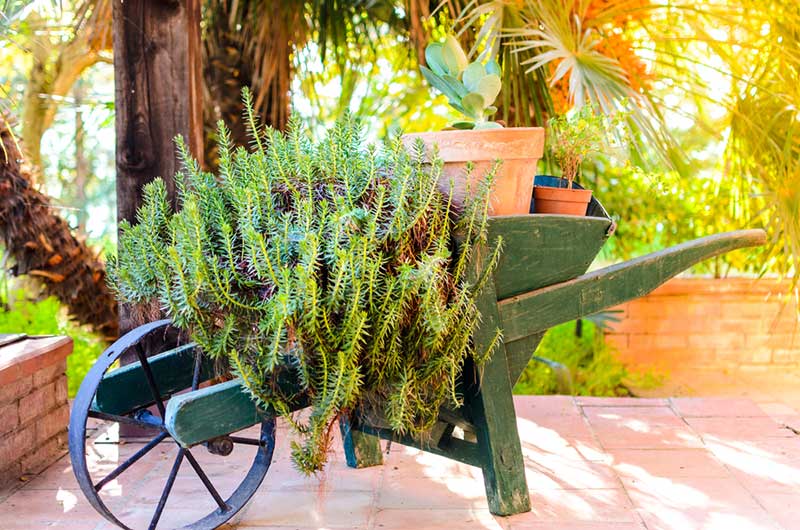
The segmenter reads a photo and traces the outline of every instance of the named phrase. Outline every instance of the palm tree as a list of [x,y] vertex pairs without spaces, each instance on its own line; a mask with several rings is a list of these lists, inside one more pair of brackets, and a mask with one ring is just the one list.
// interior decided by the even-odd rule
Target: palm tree
[[[473,43],[499,51],[504,64],[503,111],[510,124],[542,123],[551,112],[589,103],[608,113],[627,109],[634,140],[638,140],[639,154],[652,159],[652,154],[689,178],[689,171],[664,122],[662,111],[686,115],[725,142],[726,177],[734,180],[739,202],[744,209],[758,193],[769,210],[752,212],[773,236],[765,267],[794,278],[796,289],[800,275],[800,148],[797,125],[800,120],[800,11],[795,0],[724,0],[720,2],[675,3],[646,0],[526,0],[518,2],[472,0],[457,7],[459,31]],[[690,109],[705,105],[721,105],[727,114],[711,126]],[[671,102],[658,87],[665,85],[682,96],[680,107]],[[727,82],[727,89],[707,81],[714,76]],[[651,66],[643,69],[642,55]]]
[[39,281],[45,295],[57,297],[68,309],[71,317],[81,324],[89,325],[104,337],[113,338],[117,336],[118,329],[116,300],[106,287],[104,264],[85,244],[74,236],[68,224],[53,211],[49,198],[35,188],[29,170],[21,163],[22,155],[19,144],[12,134],[9,115],[0,115],[0,205],[0,237],[7,251],[14,259],[14,274],[25,274]]

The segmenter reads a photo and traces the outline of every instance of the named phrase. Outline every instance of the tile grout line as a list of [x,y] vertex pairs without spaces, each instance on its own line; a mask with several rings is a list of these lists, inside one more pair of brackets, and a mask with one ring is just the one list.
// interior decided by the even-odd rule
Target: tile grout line
[[[624,483],[619,475],[613,465],[609,464],[608,467],[612,472],[617,482],[621,488],[629,502],[633,512],[636,516],[637,521],[643,529],[648,530],[648,527],[637,506],[633,501]],[[587,426],[597,446],[605,452],[607,450],[603,445],[596,433],[594,427],[585,412],[584,406],[579,403],[573,395],[572,400],[574,404],[578,409],[580,415]]]
[[[775,526],[775,528],[785,528],[780,523],[773,518],[770,512],[755,496],[750,490],[731,470],[728,464],[717,457],[706,444],[706,439],[700,432],[696,431],[683,415],[679,413],[679,411],[673,402],[673,398],[669,398],[670,407],[687,426],[691,432],[695,434],[701,441],[706,453],[721,465],[725,469],[728,474],[746,493],[763,511],[768,518]],[[733,417],[729,420],[739,419],[743,419],[743,417]],[[754,403],[752,399],[748,398],[744,398]]]

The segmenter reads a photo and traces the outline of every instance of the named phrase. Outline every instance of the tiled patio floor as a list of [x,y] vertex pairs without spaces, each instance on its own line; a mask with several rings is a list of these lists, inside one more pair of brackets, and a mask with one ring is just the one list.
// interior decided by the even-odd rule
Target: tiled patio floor
[[[347,469],[338,445],[324,481],[302,478],[289,465],[286,429],[279,429],[275,460],[259,492],[233,525],[240,530],[274,528],[463,529],[563,530],[704,529],[730,530],[800,528],[800,438],[797,412],[789,406],[766,411],[749,400],[736,398],[608,399],[551,396],[517,398],[518,424],[526,460],[526,472],[534,511],[508,518],[492,517],[487,508],[479,470],[394,444],[383,466],[361,470]],[[113,528],[98,517],[77,489],[66,457],[0,503],[0,530],[76,529],[93,530]],[[112,484],[104,490],[108,504],[118,509],[134,529],[147,528],[148,504],[159,495],[175,449],[165,443],[143,464],[127,471],[127,487]],[[190,511],[210,506],[210,497],[183,467],[160,528],[170,528]],[[222,459],[197,448],[201,462],[213,462],[210,475],[221,491],[235,487],[230,474],[241,473],[251,457],[246,450]],[[109,468],[142,445],[130,442],[125,444],[96,444],[96,468]]]

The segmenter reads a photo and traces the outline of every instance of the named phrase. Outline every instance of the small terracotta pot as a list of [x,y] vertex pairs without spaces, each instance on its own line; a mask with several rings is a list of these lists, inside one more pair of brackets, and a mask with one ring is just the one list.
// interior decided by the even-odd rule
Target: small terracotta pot
[[580,216],[585,216],[587,211],[588,205],[592,197],[592,190],[573,188],[561,188],[545,186],[535,186],[533,191],[534,195],[534,201],[535,213],[540,214],[554,214]]
[[[405,145],[410,147],[419,137],[425,144],[429,153],[438,144],[439,155],[445,162],[439,184],[440,191],[449,194],[451,178],[453,182],[453,201],[456,206],[463,205],[468,189],[473,190],[491,168],[495,160],[501,160],[503,164],[499,168],[490,199],[489,214],[493,216],[506,215],[528,214],[537,165],[543,154],[544,140],[544,129],[536,127],[473,130],[459,130],[406,134],[402,139]],[[474,168],[468,179],[465,171],[467,162],[473,162]]]

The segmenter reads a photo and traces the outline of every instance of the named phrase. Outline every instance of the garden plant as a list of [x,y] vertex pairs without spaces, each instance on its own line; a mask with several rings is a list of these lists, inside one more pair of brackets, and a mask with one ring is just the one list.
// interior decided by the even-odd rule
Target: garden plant
[[137,225],[122,224],[118,257],[109,261],[110,282],[123,302],[160,307],[212,358],[222,361],[232,374],[240,377],[259,406],[290,414],[288,402],[298,396],[283,394],[275,381],[295,378],[312,406],[307,423],[291,420],[303,443],[293,442],[293,461],[302,472],[317,472],[324,465],[333,421],[357,407],[381,418],[396,432],[422,437],[434,423],[442,404],[459,405],[460,399],[456,385],[464,359],[470,355],[479,366],[492,352],[472,350],[471,335],[479,318],[475,303],[481,280],[468,281],[467,266],[473,246],[485,238],[488,193],[494,176],[490,171],[460,210],[452,205],[451,197],[436,190],[443,164],[436,156],[426,164],[421,141],[408,150],[397,140],[383,148],[365,147],[360,123],[346,116],[319,141],[312,140],[297,119],[291,119],[287,134],[259,126],[253,115],[249,93],[245,93],[254,150],[233,147],[224,124],[219,125],[220,174],[202,172],[179,140],[185,170],[178,177],[180,210],[172,214],[163,181],[157,179],[146,187]]

